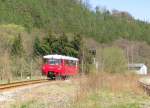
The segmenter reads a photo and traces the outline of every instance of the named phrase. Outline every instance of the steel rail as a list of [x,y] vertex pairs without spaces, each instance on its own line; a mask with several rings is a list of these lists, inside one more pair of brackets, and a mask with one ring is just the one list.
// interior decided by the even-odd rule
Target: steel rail
[[23,81],[17,82],[6,84],[0,84],[0,90],[2,90],[14,88],[28,85],[42,83],[50,81],[47,79],[40,79],[38,80],[33,80]]

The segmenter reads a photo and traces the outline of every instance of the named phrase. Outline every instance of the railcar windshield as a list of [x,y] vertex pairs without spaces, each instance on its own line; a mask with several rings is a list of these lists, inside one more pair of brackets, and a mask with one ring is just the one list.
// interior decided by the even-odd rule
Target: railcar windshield
[[60,65],[61,63],[61,59],[49,59],[48,62],[50,65]]
[[46,64],[53,65],[60,65],[61,63],[61,59],[46,59],[45,62]]

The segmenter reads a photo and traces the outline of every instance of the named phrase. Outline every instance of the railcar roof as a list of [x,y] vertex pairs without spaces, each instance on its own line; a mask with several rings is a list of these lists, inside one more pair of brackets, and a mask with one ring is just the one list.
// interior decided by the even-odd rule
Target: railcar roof
[[52,59],[50,58],[56,59],[60,59],[71,60],[78,61],[80,59],[76,58],[70,56],[58,55],[47,55],[42,57],[45,59]]

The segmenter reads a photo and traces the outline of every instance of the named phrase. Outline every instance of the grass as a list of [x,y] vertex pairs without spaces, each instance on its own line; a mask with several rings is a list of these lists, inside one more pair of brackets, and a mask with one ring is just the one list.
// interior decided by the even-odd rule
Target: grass
[[105,74],[93,75],[88,77],[84,82],[84,84],[82,80],[80,84],[80,89],[78,95],[77,93],[76,101],[73,106],[73,108],[143,108],[143,106],[145,106],[149,103],[148,101],[150,98],[146,95],[145,94],[141,88],[139,87],[137,82],[139,78],[139,76],[129,74],[125,75],[115,74],[107,74],[103,73]]
[[[137,81],[139,78],[139,76],[128,74],[124,75],[118,74],[109,74],[103,73],[101,74],[90,75],[78,80],[76,80],[69,83],[62,83],[55,85],[50,89],[41,89],[45,95],[46,96],[42,97],[43,95],[38,99],[35,97],[30,100],[28,100],[25,102],[20,102],[17,106],[17,104],[12,108],[148,108],[150,104],[149,99],[150,101],[150,97],[146,95],[143,91],[138,85]],[[66,93],[73,94],[74,94],[70,100],[66,100],[65,102],[61,103],[62,101],[57,102],[53,105],[53,99],[51,98],[49,99],[47,95],[53,92],[55,93],[52,97],[54,98],[58,96],[62,96],[66,97],[69,95],[65,95]],[[63,99],[59,99],[64,101],[65,98],[61,98]]]

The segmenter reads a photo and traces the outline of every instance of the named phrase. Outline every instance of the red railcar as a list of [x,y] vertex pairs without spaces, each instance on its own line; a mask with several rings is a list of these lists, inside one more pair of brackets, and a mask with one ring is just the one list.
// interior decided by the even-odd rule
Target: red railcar
[[44,63],[42,67],[42,73],[52,79],[56,79],[54,78],[59,77],[64,78],[68,76],[72,76],[77,75],[77,74],[79,70],[78,61],[80,61],[76,58],[68,56],[58,55],[47,55],[43,57],[44,61]]

